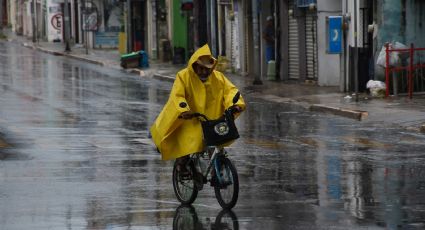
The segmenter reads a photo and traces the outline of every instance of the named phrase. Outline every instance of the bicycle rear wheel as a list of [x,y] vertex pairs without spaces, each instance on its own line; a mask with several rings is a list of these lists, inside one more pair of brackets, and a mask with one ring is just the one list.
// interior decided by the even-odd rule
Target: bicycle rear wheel
[[173,178],[172,176],[174,192],[177,198],[182,204],[187,205],[192,204],[196,198],[198,193],[198,191],[195,184],[194,175],[195,170],[192,163],[191,165],[189,162],[190,168],[190,172],[186,175],[181,175],[181,174],[177,169],[177,164],[175,161],[173,169]]
[[221,157],[218,159],[218,170],[216,171],[220,172],[221,181],[215,174],[216,185],[215,183],[214,189],[216,198],[220,205],[224,209],[229,209],[233,208],[236,204],[238,198],[239,190],[239,183],[237,171],[236,169],[229,159],[225,157]]

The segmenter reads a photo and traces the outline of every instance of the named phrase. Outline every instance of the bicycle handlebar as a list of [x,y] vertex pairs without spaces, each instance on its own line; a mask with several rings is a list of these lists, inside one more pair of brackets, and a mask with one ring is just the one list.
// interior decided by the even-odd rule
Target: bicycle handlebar
[[[206,115],[199,113],[196,112],[194,113],[189,114],[188,118],[186,119],[191,119],[197,117],[202,117],[206,120],[210,120],[206,117]],[[184,119],[182,115],[179,115],[178,118],[180,119]]]
[[[228,108],[224,111],[224,114],[230,112],[231,114],[232,115],[236,113],[241,112],[240,109],[237,109],[236,104],[240,97],[240,92],[238,91],[233,98],[232,103],[233,101],[233,105]],[[187,118],[183,118],[182,114],[177,117],[180,119],[190,119],[196,117],[201,117],[207,121],[209,120],[207,116],[203,114],[197,112],[189,114]],[[188,105],[184,102],[183,102],[178,105],[182,108],[184,108]]]
[[[186,119],[191,119],[194,118],[201,117],[206,121],[210,120],[207,116],[201,113],[196,112],[194,113],[190,113]],[[241,112],[239,109],[238,110],[234,104],[227,109],[225,110],[224,114],[230,112],[232,115],[236,113]],[[185,119],[182,115],[179,115],[178,118],[181,119]]]

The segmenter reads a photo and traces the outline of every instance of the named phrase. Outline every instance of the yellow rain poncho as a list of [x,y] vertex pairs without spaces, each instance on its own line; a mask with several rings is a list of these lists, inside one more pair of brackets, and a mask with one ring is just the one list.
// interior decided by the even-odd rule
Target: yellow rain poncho
[[[162,155],[163,160],[173,159],[193,153],[202,151],[204,147],[202,129],[198,119],[183,120],[178,118],[181,113],[187,111],[203,113],[210,119],[217,119],[223,114],[224,110],[232,105],[232,100],[238,89],[220,72],[214,70],[205,82],[201,81],[192,68],[192,64],[197,61],[199,57],[207,55],[213,58],[208,45],[204,45],[195,52],[190,59],[187,67],[177,73],[175,81],[168,100],[163,109],[150,129],[153,141]],[[245,106],[242,96],[236,104],[244,110]],[[182,103],[188,104],[185,108],[178,106]],[[217,60],[213,59],[215,63],[213,69],[217,62]]]

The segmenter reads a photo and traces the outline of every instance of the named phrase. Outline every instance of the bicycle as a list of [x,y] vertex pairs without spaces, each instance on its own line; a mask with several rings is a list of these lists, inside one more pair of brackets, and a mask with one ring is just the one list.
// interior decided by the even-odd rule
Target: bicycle
[[[176,197],[182,204],[187,205],[192,204],[195,200],[199,191],[203,189],[203,186],[209,182],[214,189],[216,198],[218,202],[223,209],[231,209],[236,205],[239,193],[239,181],[236,168],[230,160],[225,149],[218,144],[211,145],[206,136],[205,128],[203,124],[204,134],[204,140],[206,144],[205,150],[201,152],[190,154],[188,159],[182,167],[186,167],[188,173],[184,174],[179,170],[177,160],[174,164],[173,171],[173,186]],[[239,100],[240,94],[239,91],[233,99],[233,104],[230,108],[226,109],[223,116],[232,119],[232,124],[223,128],[223,122],[217,122],[215,129],[224,130],[225,134],[232,133],[235,139],[239,137],[236,130],[229,131],[229,129],[236,129],[233,122],[234,118],[233,115],[236,111],[234,110],[236,102]],[[198,113],[193,113],[191,118],[198,118],[200,122],[217,121],[208,119],[204,114]],[[208,161],[207,165],[204,161]]]

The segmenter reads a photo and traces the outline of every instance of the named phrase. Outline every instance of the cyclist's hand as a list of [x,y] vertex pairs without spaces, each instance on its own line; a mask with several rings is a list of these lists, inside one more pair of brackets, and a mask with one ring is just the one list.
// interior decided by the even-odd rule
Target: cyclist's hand
[[179,115],[179,118],[184,119],[190,119],[194,116],[193,115],[191,112],[187,111],[184,112]]
[[240,106],[236,105],[235,104],[232,108],[232,113],[241,113],[243,110]]

